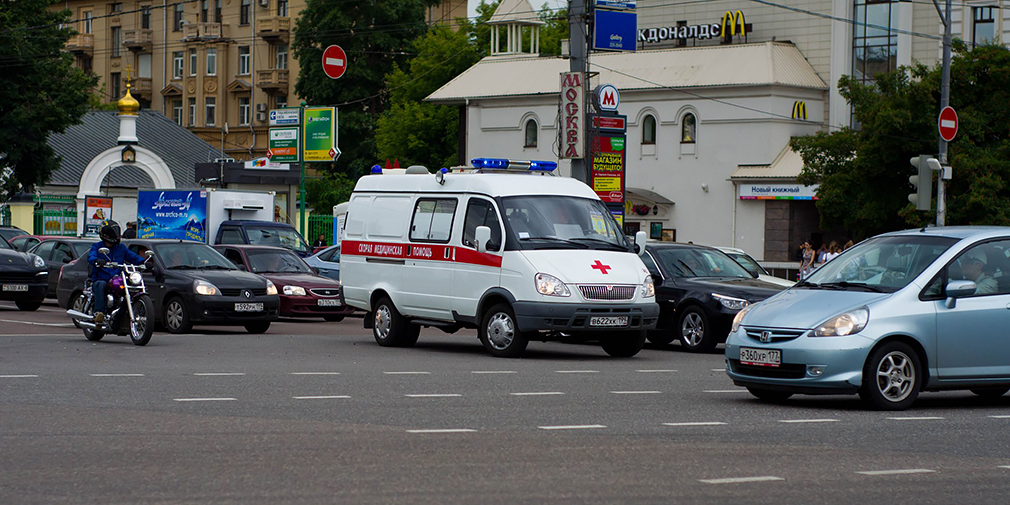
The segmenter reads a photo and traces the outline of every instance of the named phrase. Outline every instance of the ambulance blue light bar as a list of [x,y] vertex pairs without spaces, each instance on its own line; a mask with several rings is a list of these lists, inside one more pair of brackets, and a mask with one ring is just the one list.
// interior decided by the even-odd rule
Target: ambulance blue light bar
[[557,167],[557,162],[532,160],[533,161],[515,161],[507,159],[493,158],[475,158],[470,161],[475,169],[523,169],[531,171],[550,172],[554,171]]

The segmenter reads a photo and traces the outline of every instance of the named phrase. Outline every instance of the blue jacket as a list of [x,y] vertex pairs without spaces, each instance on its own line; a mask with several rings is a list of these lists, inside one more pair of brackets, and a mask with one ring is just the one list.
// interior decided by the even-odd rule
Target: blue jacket
[[[144,263],[145,258],[129,250],[126,246],[121,243],[111,248],[108,256],[99,254],[98,250],[103,247],[107,247],[103,240],[92,245],[88,257],[88,261],[90,266],[95,267],[96,260],[104,259],[108,262],[123,263],[127,263],[137,265]],[[93,280],[101,280],[108,281],[118,274],[118,270],[110,268],[93,268],[91,276]]]

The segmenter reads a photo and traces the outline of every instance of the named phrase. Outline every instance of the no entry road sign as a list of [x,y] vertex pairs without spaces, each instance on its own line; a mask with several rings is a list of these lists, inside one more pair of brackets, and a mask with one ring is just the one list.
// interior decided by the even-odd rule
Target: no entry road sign
[[938,119],[938,127],[941,138],[945,141],[950,142],[956,135],[958,128],[958,119],[955,111],[952,107],[948,106],[940,112]]
[[338,79],[343,75],[347,67],[347,61],[346,54],[340,46],[332,45],[325,49],[322,58],[322,65],[324,73],[329,77],[333,79]]

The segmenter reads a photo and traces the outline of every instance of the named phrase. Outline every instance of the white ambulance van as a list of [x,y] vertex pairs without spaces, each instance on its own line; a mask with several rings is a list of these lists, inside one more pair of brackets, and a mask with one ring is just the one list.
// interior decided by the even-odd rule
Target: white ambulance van
[[588,186],[574,179],[554,176],[555,162],[472,159],[473,169],[463,173],[441,171],[431,175],[423,166],[401,175],[373,174],[360,179],[350,197],[341,252],[341,274],[346,303],[367,312],[364,323],[380,346],[412,346],[417,340],[421,326],[437,327],[451,333],[463,328],[476,328],[481,342],[493,356],[520,357],[530,340],[596,341],[612,356],[630,357],[642,350],[647,330],[655,328],[659,312],[652,279],[636,251],[644,252],[646,234],[640,233],[631,244],[604,204]]

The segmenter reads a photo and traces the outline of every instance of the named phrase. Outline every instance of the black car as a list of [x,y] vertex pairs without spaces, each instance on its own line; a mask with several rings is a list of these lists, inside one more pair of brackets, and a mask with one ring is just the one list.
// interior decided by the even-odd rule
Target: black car
[[49,285],[47,264],[37,255],[14,250],[6,240],[0,237],[0,300],[14,301],[19,310],[26,311],[33,311],[39,308],[46,296]]
[[8,241],[15,237],[28,234],[28,232],[17,227],[11,226],[4,226],[0,228],[0,237]]
[[[264,333],[278,316],[280,303],[276,287],[268,280],[258,275],[241,271],[222,255],[206,244],[176,240],[123,240],[134,253],[142,254],[148,250],[153,250],[152,267],[145,275],[145,284],[154,303],[158,322],[171,333],[185,333],[190,331],[193,325],[242,325],[251,333]],[[58,300],[61,307],[78,309],[88,271],[88,263],[85,257],[64,267],[59,280]]]
[[36,244],[28,251],[39,256],[46,262],[49,273],[49,283],[48,298],[57,298],[57,292],[59,275],[63,266],[72,262],[82,256],[86,257],[92,245],[97,242],[97,239],[61,238],[47,238]]
[[661,310],[657,328],[647,336],[652,343],[664,345],[678,339],[683,349],[694,352],[708,352],[726,340],[733,319],[738,311],[750,304],[761,301],[783,290],[782,286],[761,281],[724,253],[714,248],[690,244],[668,243],[649,243],[646,248],[647,254],[642,257],[653,277],[656,288],[656,298]]

